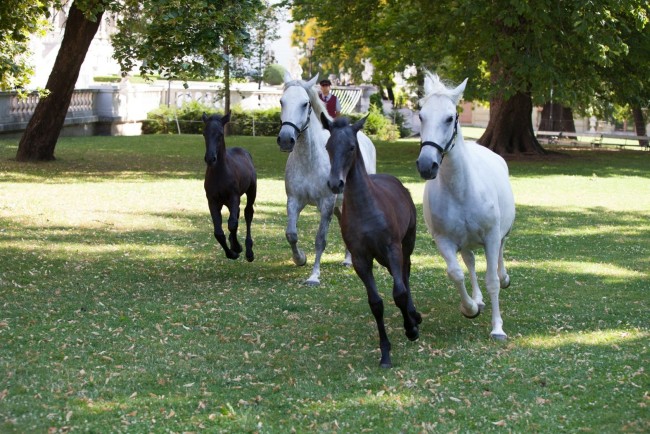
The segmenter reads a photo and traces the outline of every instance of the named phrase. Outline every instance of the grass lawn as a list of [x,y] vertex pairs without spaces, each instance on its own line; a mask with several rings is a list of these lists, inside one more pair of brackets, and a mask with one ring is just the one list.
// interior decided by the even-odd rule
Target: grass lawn
[[384,297],[394,369],[380,370],[377,330],[361,283],[352,270],[340,266],[344,250],[336,222],[332,223],[319,288],[302,285],[310,273],[317,216],[312,208],[302,213],[298,236],[308,253],[308,267],[294,267],[285,237],[284,165],[287,155],[279,152],[274,138],[228,137],[227,146],[244,146],[252,152],[260,177],[253,231],[256,261],[228,261],[215,241],[203,188],[203,144],[201,136],[61,138],[52,163],[18,164],[13,159],[18,141],[0,139],[0,432],[138,432],[476,432],[649,432],[650,254],[650,153],[628,151],[572,150],[557,158],[509,162],[517,206],[517,220],[505,254],[513,285],[500,293],[504,328],[510,339],[504,343],[490,341],[490,298],[484,314],[470,321],[459,313],[459,297],[425,227],[421,209],[424,184],[416,172],[417,142],[377,143],[378,171],[396,174],[410,190],[418,208],[418,235],[411,280],[414,301],[423,318],[418,342],[407,341],[399,312],[392,302],[390,275],[377,267],[376,278]]

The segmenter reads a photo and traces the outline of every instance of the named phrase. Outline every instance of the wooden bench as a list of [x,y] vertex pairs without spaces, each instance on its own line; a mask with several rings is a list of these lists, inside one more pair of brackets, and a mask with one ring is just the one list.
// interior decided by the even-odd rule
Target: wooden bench
[[[633,135],[622,133],[581,132],[579,133],[574,132],[552,131],[537,131],[536,136],[538,140],[542,139],[547,144],[559,145],[580,146],[600,147],[605,146],[615,146],[620,149],[627,147],[633,147],[638,149],[640,140],[649,141],[650,137],[644,136]],[[650,146],[644,146],[643,150],[650,150]]]

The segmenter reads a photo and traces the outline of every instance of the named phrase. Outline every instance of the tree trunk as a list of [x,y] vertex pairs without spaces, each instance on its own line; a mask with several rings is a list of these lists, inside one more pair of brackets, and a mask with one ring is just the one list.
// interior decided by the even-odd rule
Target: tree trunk
[[40,99],[20,141],[16,157],[17,161],[47,161],[54,160],[54,150],[65,120],[79,72],[91,42],[95,35],[100,24],[103,11],[96,13],[94,22],[86,19],[83,12],[77,8],[75,0],[70,8],[65,28],[65,33],[52,70],[46,85],[49,95]]
[[500,98],[494,98],[490,104],[490,117],[488,125],[484,133],[478,141],[482,145],[503,156],[518,154],[531,154],[542,155],[546,153],[535,137],[532,124],[532,100],[530,95],[519,92],[506,101]]
[[[635,129],[636,135],[641,136],[647,136],[646,125],[645,120],[642,109],[636,105],[632,110],[635,125]],[[645,147],[649,146],[648,140],[639,140],[639,145]]]
[[[567,133],[575,133],[576,131],[573,119],[572,109],[557,103],[546,102],[543,108],[540,121],[539,130],[544,131],[557,131]],[[569,135],[565,134],[565,136],[576,139],[575,134]]]

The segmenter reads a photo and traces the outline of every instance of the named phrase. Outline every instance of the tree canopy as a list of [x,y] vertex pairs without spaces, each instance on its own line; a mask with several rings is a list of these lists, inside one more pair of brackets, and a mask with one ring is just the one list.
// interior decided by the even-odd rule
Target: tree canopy
[[47,18],[50,14],[50,6],[52,2],[43,1],[27,2],[20,0],[5,0],[0,3],[0,90],[10,90],[23,88],[29,83],[30,77],[33,73],[33,67],[29,63],[29,40],[33,34],[43,34],[48,26]]
[[[548,0],[363,0],[333,3],[314,0],[294,0],[294,19],[301,21],[316,19],[319,29],[319,47],[359,73],[360,65],[349,64],[345,52],[370,58],[379,76],[401,71],[412,65],[436,71],[442,76],[458,81],[470,77],[466,98],[489,100],[497,93],[507,98],[521,91],[531,93],[535,103],[544,103],[553,91],[554,98],[568,105],[590,103],[603,84],[603,71],[627,58],[631,51],[629,43],[640,43],[627,37],[631,28],[642,30],[647,25],[650,6],[644,0],[602,0],[587,2],[580,0],[567,0],[560,2]],[[636,35],[647,42],[650,38],[647,28]]]

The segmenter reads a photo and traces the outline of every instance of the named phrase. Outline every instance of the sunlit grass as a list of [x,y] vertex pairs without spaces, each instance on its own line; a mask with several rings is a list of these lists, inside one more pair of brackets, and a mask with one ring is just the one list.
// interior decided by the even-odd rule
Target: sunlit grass
[[616,349],[620,349],[620,345],[636,340],[646,340],[650,339],[650,333],[646,331],[630,329],[617,329],[612,330],[600,330],[589,332],[566,332],[552,336],[530,336],[520,341],[524,345],[539,348],[551,349],[557,347],[569,345],[606,346]]

